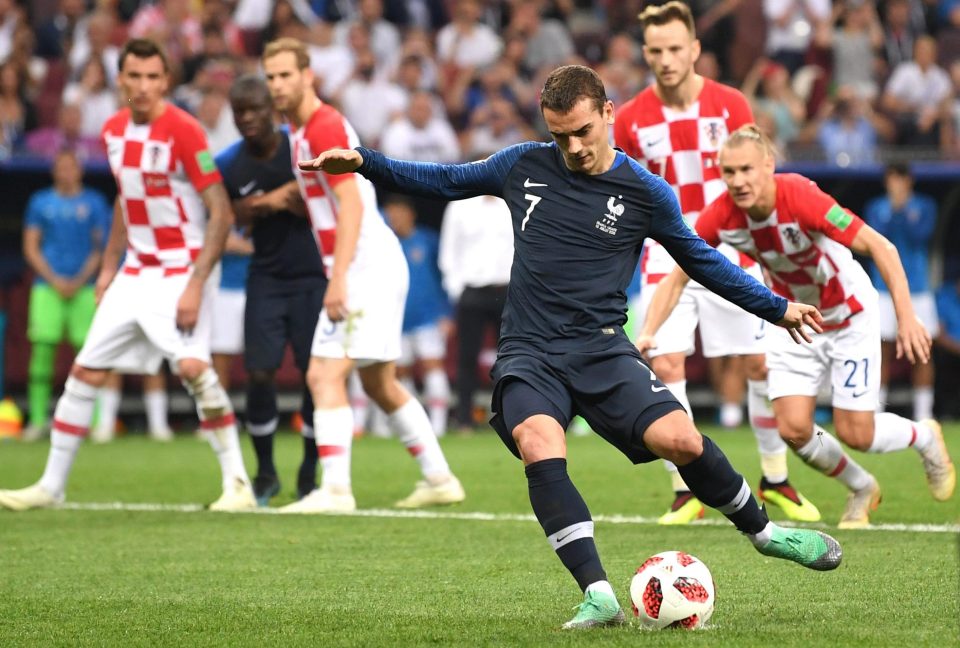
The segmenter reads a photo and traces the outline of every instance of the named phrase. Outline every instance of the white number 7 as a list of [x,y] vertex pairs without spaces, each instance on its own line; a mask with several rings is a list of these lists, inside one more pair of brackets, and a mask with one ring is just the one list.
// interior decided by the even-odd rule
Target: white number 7
[[530,194],[525,194],[524,198],[531,203],[526,211],[526,215],[521,224],[521,231],[525,231],[525,227],[531,216],[532,212],[537,205],[542,199],[541,197]]

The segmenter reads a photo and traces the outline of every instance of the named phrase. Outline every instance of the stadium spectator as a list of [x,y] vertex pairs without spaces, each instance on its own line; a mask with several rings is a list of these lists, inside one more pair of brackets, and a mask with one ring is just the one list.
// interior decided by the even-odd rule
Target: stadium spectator
[[60,106],[56,126],[43,127],[28,133],[25,139],[25,153],[52,160],[58,152],[66,149],[74,151],[82,163],[105,160],[104,144],[96,137],[82,134],[83,112],[80,106],[75,104],[64,104]]
[[475,427],[474,399],[478,386],[478,372],[480,356],[489,331],[496,338],[499,334],[514,253],[512,228],[509,209],[502,199],[491,196],[480,196],[449,203],[443,217],[439,248],[438,265],[443,277],[443,285],[455,307],[457,339],[456,404],[455,418],[460,432],[469,432]]
[[[219,89],[211,89],[204,92],[195,111],[195,116],[203,128],[208,140],[210,151],[215,155],[219,153],[237,140],[240,135],[235,125],[231,108],[226,94]],[[240,248],[239,242],[228,239],[228,244],[238,248],[235,252]]]
[[388,222],[400,241],[410,272],[410,289],[405,303],[401,355],[397,362],[398,377],[411,393],[415,394],[415,370],[419,371],[423,387],[422,400],[428,413],[435,435],[440,437],[446,434],[449,409],[450,387],[445,368],[447,337],[451,328],[451,313],[450,302],[444,289],[438,265],[439,237],[436,231],[418,224],[414,203],[403,196],[392,196],[383,202]]
[[411,95],[405,115],[395,120],[388,125],[382,135],[381,144],[384,151],[390,151],[392,156],[418,160],[433,160],[447,162],[461,161],[459,142],[455,132],[447,120],[434,114],[434,94],[420,89]]
[[407,96],[399,86],[388,79],[384,73],[378,72],[376,59],[372,50],[364,50],[355,53],[355,67],[353,76],[343,85],[339,98],[339,103],[344,114],[356,130],[361,139],[368,142],[379,142],[388,124],[396,118],[402,115],[407,106]]
[[[98,388],[103,384],[110,369],[155,374],[164,358],[174,361],[184,385],[195,398],[202,428],[206,430],[221,467],[223,495],[209,507],[214,510],[241,510],[256,506],[242,459],[231,402],[209,365],[209,300],[216,287],[211,278],[234,216],[202,131],[194,119],[164,99],[169,83],[169,65],[160,47],[150,40],[132,39],[125,45],[120,58],[120,82],[129,105],[106,121],[103,135],[119,192],[113,223],[96,287],[99,304],[87,339],[76,358],[55,411],[48,464],[39,482],[21,490],[0,491],[0,506],[16,510],[51,507],[64,500],[67,479],[81,442],[88,433]],[[126,247],[128,251],[122,268],[118,272],[119,259]],[[152,192],[144,199],[144,185],[148,181]]]
[[884,32],[883,53],[886,66],[886,76],[899,65],[913,60],[914,45],[917,38],[925,33],[924,27],[911,20],[911,8],[909,0],[887,0],[884,5],[883,28]]
[[89,58],[81,69],[77,80],[67,84],[64,90],[62,100],[63,104],[72,104],[80,107],[82,115],[80,129],[81,135],[88,137],[99,137],[103,124],[109,115],[113,114],[117,109],[118,104],[116,91],[109,86],[106,71],[103,66],[102,58]]
[[935,148],[940,146],[940,124],[949,109],[951,93],[951,82],[946,72],[937,63],[937,45],[935,39],[929,36],[921,36],[915,41],[913,61],[902,63],[895,68],[885,87],[881,105],[895,120],[897,129],[897,144],[909,146]]
[[312,69],[319,83],[321,97],[328,101],[339,95],[342,87],[352,76],[354,67],[354,53],[348,46],[334,42],[333,37],[333,28],[329,23],[318,21],[310,28],[310,39],[308,43]]
[[872,109],[870,101],[860,96],[853,89],[842,87],[836,91],[836,99],[825,101],[821,108],[819,120],[813,121],[809,126],[816,129],[815,136],[828,164],[844,167],[868,164],[877,161],[880,144],[891,140],[894,136],[895,129],[891,121]]
[[101,193],[83,185],[83,170],[78,156],[72,150],[59,150],[52,159],[53,185],[32,195],[26,209],[23,232],[23,255],[35,275],[30,295],[28,333],[31,349],[28,377],[28,424],[24,432],[25,441],[40,439],[48,424],[49,409],[54,377],[54,363],[58,345],[66,339],[77,351],[84,343],[96,308],[93,281],[100,267],[101,253],[112,216],[110,205]]
[[21,145],[23,137],[26,131],[32,129],[36,123],[36,113],[26,97],[26,86],[20,71],[16,65],[10,60],[0,64],[0,160],[10,158]]
[[111,42],[111,37],[116,24],[116,18],[107,11],[98,10],[82,20],[78,28],[67,57],[71,78],[80,78],[85,65],[92,59],[100,60],[106,75],[108,86],[115,90],[118,66],[119,48]]
[[814,34],[822,22],[830,20],[831,0],[763,0],[763,8],[766,21],[766,52],[768,57],[785,67],[791,75],[803,65]]
[[[912,173],[906,164],[889,164],[884,173],[885,195],[871,200],[864,209],[864,221],[891,242],[897,250],[906,272],[911,300],[917,316],[933,339],[938,336],[939,326],[936,303],[929,279],[930,249],[937,218],[937,205],[932,197],[915,192]],[[872,262],[869,266],[871,280],[880,294],[879,322],[882,347],[881,391],[879,396],[878,411],[885,411],[892,364],[894,360],[897,340],[897,316],[891,294],[876,264]],[[933,418],[933,402],[934,366],[932,362],[913,364],[912,371],[912,414],[914,421]]]
[[64,57],[75,40],[86,11],[86,4],[84,0],[58,0],[55,13],[39,23],[35,30],[36,40],[36,54],[47,59],[60,59]]
[[441,65],[451,66],[455,69],[448,72],[449,77],[456,73],[456,69],[471,68],[482,68],[496,61],[503,47],[503,43],[499,35],[488,26],[480,22],[481,4],[479,0],[456,0],[452,21],[440,29],[436,34],[437,58]]
[[872,100],[878,96],[879,88],[877,81],[878,63],[877,54],[882,46],[884,34],[873,2],[862,0],[846,0],[834,4],[830,20],[819,23],[819,30],[815,37],[818,46],[832,50],[833,69],[831,81],[834,85],[851,88],[860,98]]
[[8,59],[14,48],[14,34],[24,18],[22,9],[15,0],[0,0],[0,62],[4,62]]
[[350,40],[349,32],[357,25],[364,27],[369,34],[370,47],[376,58],[376,65],[390,67],[394,58],[400,50],[401,42],[400,33],[396,25],[384,19],[384,8],[382,0],[358,0],[356,17],[341,21],[336,24],[334,35],[335,42],[341,45],[346,45]]
[[777,135],[780,140],[788,144],[797,137],[806,118],[806,108],[803,101],[795,94],[790,84],[790,74],[785,66],[761,57],[748,72],[741,87],[742,94],[751,102],[753,110],[765,112],[773,116],[776,126]]
[[156,0],[155,4],[146,4],[140,7],[130,21],[129,34],[130,38],[148,38],[162,45],[165,49],[172,62],[179,63],[203,51],[202,25],[192,10],[190,0]]
[[518,113],[514,104],[504,98],[493,97],[473,112],[470,125],[463,135],[463,148],[469,158],[477,159],[485,153],[533,138],[534,132]]

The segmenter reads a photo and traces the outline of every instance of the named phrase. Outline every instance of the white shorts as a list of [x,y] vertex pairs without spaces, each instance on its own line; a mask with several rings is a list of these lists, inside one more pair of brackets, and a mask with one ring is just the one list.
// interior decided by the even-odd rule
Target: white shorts
[[219,272],[213,272],[205,284],[197,324],[194,330],[188,334],[178,331],[176,324],[177,303],[191,275],[187,273],[164,277],[161,268],[143,268],[138,275],[130,275],[121,270],[107,289],[95,314],[85,343],[76,358],[76,364],[93,369],[113,369],[123,373],[142,374],[156,374],[165,358],[175,372],[180,359],[191,358],[210,363],[209,347],[213,296],[219,283]]
[[401,344],[401,354],[397,364],[401,366],[411,366],[417,359],[430,360],[442,360],[446,354],[446,339],[438,324],[434,323],[419,327],[402,335]]
[[[655,337],[657,347],[649,352],[650,357],[674,353],[692,354],[695,349],[695,331],[699,322],[699,332],[703,355],[708,358],[735,355],[747,355],[762,354],[766,348],[763,341],[765,330],[769,327],[766,322],[698,284],[687,284],[676,307],[660,328]],[[644,286],[640,296],[639,321],[641,328],[655,290],[655,285]],[[759,281],[763,281],[759,265],[744,270]]]
[[321,310],[311,349],[311,355],[315,357],[340,358],[351,358],[361,366],[378,362],[395,361],[400,357],[403,316],[409,280],[408,266],[398,244],[395,253],[391,249],[384,252],[377,267],[362,268],[356,272],[352,267],[347,276],[347,306],[350,314],[346,320],[336,323],[330,321],[325,308]]
[[[939,334],[939,321],[935,298],[932,293],[927,292],[923,293],[911,294],[911,299],[916,314],[933,339]],[[879,305],[880,311],[880,333],[882,341],[895,343],[897,334],[897,320],[891,295],[887,292],[880,292]]]
[[796,344],[785,329],[774,326],[767,336],[768,345],[767,358],[769,399],[774,399],[787,396],[817,396],[822,383],[828,383],[832,390],[832,404],[835,408],[854,411],[874,411],[879,401],[881,362],[880,338],[877,308],[874,303],[865,305],[865,310],[851,317],[847,327],[812,335],[813,343]]
[[246,298],[245,290],[227,290],[220,288],[213,300],[210,350],[214,354],[224,354],[233,355],[243,353],[244,349],[244,314]]

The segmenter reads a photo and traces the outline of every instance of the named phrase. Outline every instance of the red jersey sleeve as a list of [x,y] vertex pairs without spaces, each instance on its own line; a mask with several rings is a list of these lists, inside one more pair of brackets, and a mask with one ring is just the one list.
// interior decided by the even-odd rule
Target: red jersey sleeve
[[176,158],[180,161],[187,175],[197,192],[201,192],[214,183],[223,181],[209,149],[206,136],[198,121],[184,114],[177,122],[173,135]]
[[695,228],[696,233],[710,245],[716,248],[721,242],[719,231],[722,223],[725,217],[725,195],[722,195],[701,211],[696,221]]
[[746,124],[753,123],[754,119],[749,103],[745,96],[739,91],[729,87],[729,96],[725,105],[729,113],[727,120],[728,131],[732,133],[736,129]]
[[630,128],[632,113],[636,110],[637,98],[636,96],[625,103],[616,111],[614,124],[613,128],[615,145],[620,148],[629,156],[639,161],[643,159],[643,154],[638,145],[637,139],[631,135]]
[[813,181],[802,176],[790,174],[782,177],[780,189],[785,191],[790,207],[790,211],[794,213],[803,230],[820,232],[845,246],[849,247],[857,233],[864,225],[864,221],[847,209],[840,206],[835,199],[820,189]]
[[[319,119],[311,120],[306,129],[304,135],[309,144],[311,153],[318,155],[328,150],[336,148],[353,149],[350,139],[344,117],[336,111],[331,110]],[[345,181],[355,179],[355,173],[347,173],[336,175],[324,173],[325,178],[331,189]]]

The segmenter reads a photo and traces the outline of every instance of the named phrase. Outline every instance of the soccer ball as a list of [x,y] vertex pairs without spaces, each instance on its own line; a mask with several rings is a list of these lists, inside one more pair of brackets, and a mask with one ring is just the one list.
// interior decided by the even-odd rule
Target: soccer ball
[[630,592],[634,614],[646,629],[660,629],[670,627],[694,629],[703,627],[712,615],[715,601],[715,586],[711,573],[704,563],[692,555],[678,551],[666,551],[648,558],[637,570],[631,581]]

